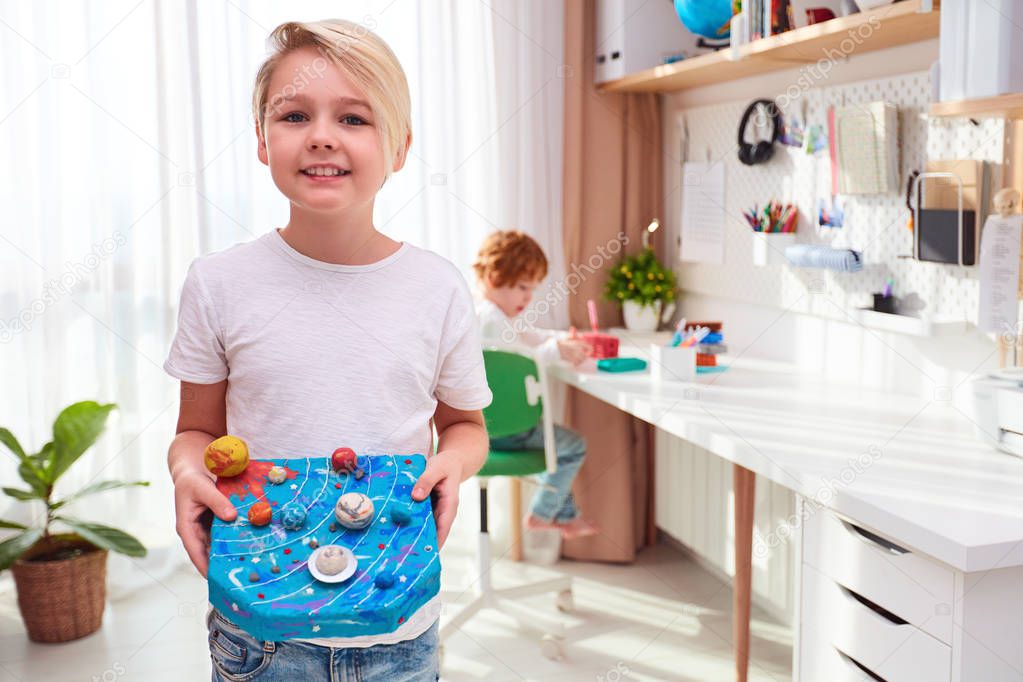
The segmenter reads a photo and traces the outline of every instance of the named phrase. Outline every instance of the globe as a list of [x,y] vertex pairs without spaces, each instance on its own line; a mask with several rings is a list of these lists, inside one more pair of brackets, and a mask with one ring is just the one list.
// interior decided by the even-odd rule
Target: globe
[[733,13],[732,0],[674,0],[674,6],[676,13],[685,27],[694,34],[710,39],[724,39],[729,37],[729,23]]

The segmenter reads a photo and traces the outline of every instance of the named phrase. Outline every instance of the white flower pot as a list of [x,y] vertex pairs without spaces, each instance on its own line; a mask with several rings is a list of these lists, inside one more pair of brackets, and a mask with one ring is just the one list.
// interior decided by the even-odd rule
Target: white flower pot
[[[625,327],[631,331],[640,332],[652,332],[657,330],[660,322],[660,311],[663,304],[659,303],[644,305],[636,301],[626,300],[623,304],[623,312]],[[674,311],[675,303],[668,303],[664,308],[664,318],[670,318]]]

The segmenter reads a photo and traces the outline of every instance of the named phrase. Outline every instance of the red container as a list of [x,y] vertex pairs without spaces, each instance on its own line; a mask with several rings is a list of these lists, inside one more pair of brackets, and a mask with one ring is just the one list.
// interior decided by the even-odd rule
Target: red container
[[619,341],[618,337],[608,334],[596,332],[588,332],[580,335],[582,340],[590,346],[590,356],[597,359],[612,358],[618,357],[619,349]]
[[711,354],[697,353],[696,358],[696,362],[697,366],[716,366],[716,354]]

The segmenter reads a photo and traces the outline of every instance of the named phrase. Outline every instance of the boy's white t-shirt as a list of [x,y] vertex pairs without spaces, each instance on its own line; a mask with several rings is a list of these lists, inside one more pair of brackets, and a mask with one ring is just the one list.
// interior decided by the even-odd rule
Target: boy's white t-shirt
[[557,344],[558,339],[564,336],[564,332],[531,326],[522,314],[512,318],[508,316],[492,301],[478,296],[475,304],[477,318],[484,343],[498,345],[518,345],[531,347],[535,358],[546,366],[560,361],[560,354]]
[[[352,447],[359,455],[432,453],[433,437],[430,422],[439,400],[456,409],[477,410],[491,404],[471,295],[465,280],[450,261],[404,242],[394,254],[369,265],[354,266],[325,263],[300,254],[275,229],[257,239],[193,260],[181,291],[178,329],[163,369],[184,382],[207,384],[227,379],[226,406],[227,432],[245,440],[253,458],[327,456],[340,446]],[[427,630],[440,615],[439,594],[422,607],[392,634],[304,640],[333,647],[365,647],[413,639]]]

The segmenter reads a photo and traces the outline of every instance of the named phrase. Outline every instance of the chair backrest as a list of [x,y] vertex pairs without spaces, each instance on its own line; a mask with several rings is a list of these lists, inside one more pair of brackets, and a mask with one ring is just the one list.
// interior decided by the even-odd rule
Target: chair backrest
[[542,421],[542,402],[537,391],[531,388],[539,386],[539,373],[535,360],[520,353],[496,349],[484,349],[483,354],[488,384],[493,394],[493,403],[483,410],[488,432],[491,437],[501,437],[529,430]]

